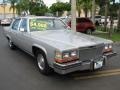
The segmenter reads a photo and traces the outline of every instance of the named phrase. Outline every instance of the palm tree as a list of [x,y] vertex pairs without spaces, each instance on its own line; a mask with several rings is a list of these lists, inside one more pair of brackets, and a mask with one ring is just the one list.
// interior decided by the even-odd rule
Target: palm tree
[[[29,6],[29,12],[34,15],[35,14],[36,15],[42,13],[40,14],[45,14],[43,13],[47,11],[47,8],[43,1],[44,0],[31,0]],[[41,12],[40,13],[40,11],[41,11]]]
[[85,13],[85,17],[88,17],[88,13],[92,8],[92,0],[77,0],[77,9],[80,14],[82,8]]
[[20,2],[16,4],[16,11],[18,15],[21,15],[22,9],[22,4]]
[[83,2],[82,7],[85,13],[85,17],[89,16],[88,15],[88,12],[91,10],[92,6],[92,0],[83,0]]
[[[16,10],[19,15],[23,13],[24,14],[26,15],[26,13],[27,15],[30,7],[30,0],[19,0],[16,5]],[[33,7],[33,6],[32,5],[32,7]]]
[[76,7],[78,11],[78,15],[80,18],[81,11],[82,7],[81,9],[82,0],[77,0],[76,3]]
[[9,1],[11,5],[10,10],[12,9],[13,11],[13,17],[15,17],[15,15],[16,3],[19,1],[17,0],[8,0],[8,3]]

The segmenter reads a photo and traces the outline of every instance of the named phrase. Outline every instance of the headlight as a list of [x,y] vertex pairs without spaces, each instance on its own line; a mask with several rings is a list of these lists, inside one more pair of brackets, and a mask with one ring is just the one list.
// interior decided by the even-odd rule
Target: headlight
[[105,50],[106,50],[110,47],[107,46],[105,46]]
[[58,51],[55,51],[55,58],[58,59],[62,59],[62,53]]
[[110,44],[106,45],[105,46],[103,52],[105,53],[113,51],[112,50],[112,45]]
[[72,61],[78,60],[78,53],[75,49],[74,51],[69,51],[61,53],[57,51],[56,50],[55,57],[55,61],[58,63],[64,63]]
[[71,56],[74,56],[72,57],[77,56],[77,51],[72,51],[71,54]]
[[68,53],[64,53],[63,56],[63,58],[69,58],[70,56],[70,54]]
[[112,45],[108,45],[110,46],[108,47],[112,49]]

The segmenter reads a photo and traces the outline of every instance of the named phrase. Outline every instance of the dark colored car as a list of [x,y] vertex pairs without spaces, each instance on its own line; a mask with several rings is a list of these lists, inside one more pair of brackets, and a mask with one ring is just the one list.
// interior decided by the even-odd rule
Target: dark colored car
[[[95,32],[95,26],[92,21],[88,18],[76,18],[76,28],[77,32],[81,32],[91,34],[94,30]],[[69,26],[71,27],[71,19],[70,18],[65,21],[68,25]]]

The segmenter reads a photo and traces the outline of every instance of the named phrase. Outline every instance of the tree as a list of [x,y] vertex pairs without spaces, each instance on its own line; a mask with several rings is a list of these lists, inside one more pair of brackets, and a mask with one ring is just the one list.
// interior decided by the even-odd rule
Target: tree
[[23,12],[25,14],[38,15],[45,15],[45,13],[46,13],[48,9],[46,5],[44,4],[43,0],[19,0],[19,1],[16,6],[17,12],[19,14],[21,14]]
[[22,4],[18,3],[16,5],[16,13],[19,15],[21,15],[22,9],[21,5]]
[[49,8],[52,13],[54,13],[58,12],[60,14],[57,16],[61,16],[64,10],[65,11],[70,11],[71,9],[71,4],[66,2],[67,3],[60,2],[56,2],[58,3],[51,4],[53,5]]
[[118,16],[118,23],[117,28],[120,29],[120,0],[119,1],[119,8],[118,13],[119,11]]
[[[77,9],[79,13],[81,12],[81,10],[82,8],[85,14],[85,17],[88,17],[88,12],[91,11],[92,7],[92,0],[77,0],[76,4],[77,2]],[[79,15],[80,17],[80,13]]]
[[10,10],[13,9],[13,17],[15,17],[15,14],[16,4],[18,0],[8,0],[8,3],[9,1],[11,5]]
[[81,7],[82,0],[77,0],[76,3],[76,7],[78,11],[78,16],[80,17],[82,6]]
[[45,15],[45,14],[48,10],[47,6],[46,6],[42,0],[37,0],[35,1],[33,3],[33,1],[29,3],[29,8],[30,14],[35,15],[41,15],[39,16],[43,15],[41,16]]
[[84,0],[82,4],[82,7],[85,13],[85,17],[88,17],[88,11],[91,10],[92,6],[92,0]]

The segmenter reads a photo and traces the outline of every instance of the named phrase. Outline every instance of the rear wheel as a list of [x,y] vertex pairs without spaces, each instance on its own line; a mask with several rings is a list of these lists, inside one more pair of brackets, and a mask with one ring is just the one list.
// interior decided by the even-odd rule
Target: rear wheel
[[87,28],[86,33],[91,35],[93,31],[90,29],[88,29]]
[[36,54],[37,63],[40,71],[42,74],[48,75],[52,70],[49,66],[47,61],[46,56],[43,52],[37,51]]
[[8,40],[8,44],[10,48],[11,49],[15,49],[15,45],[13,43],[9,38]]

